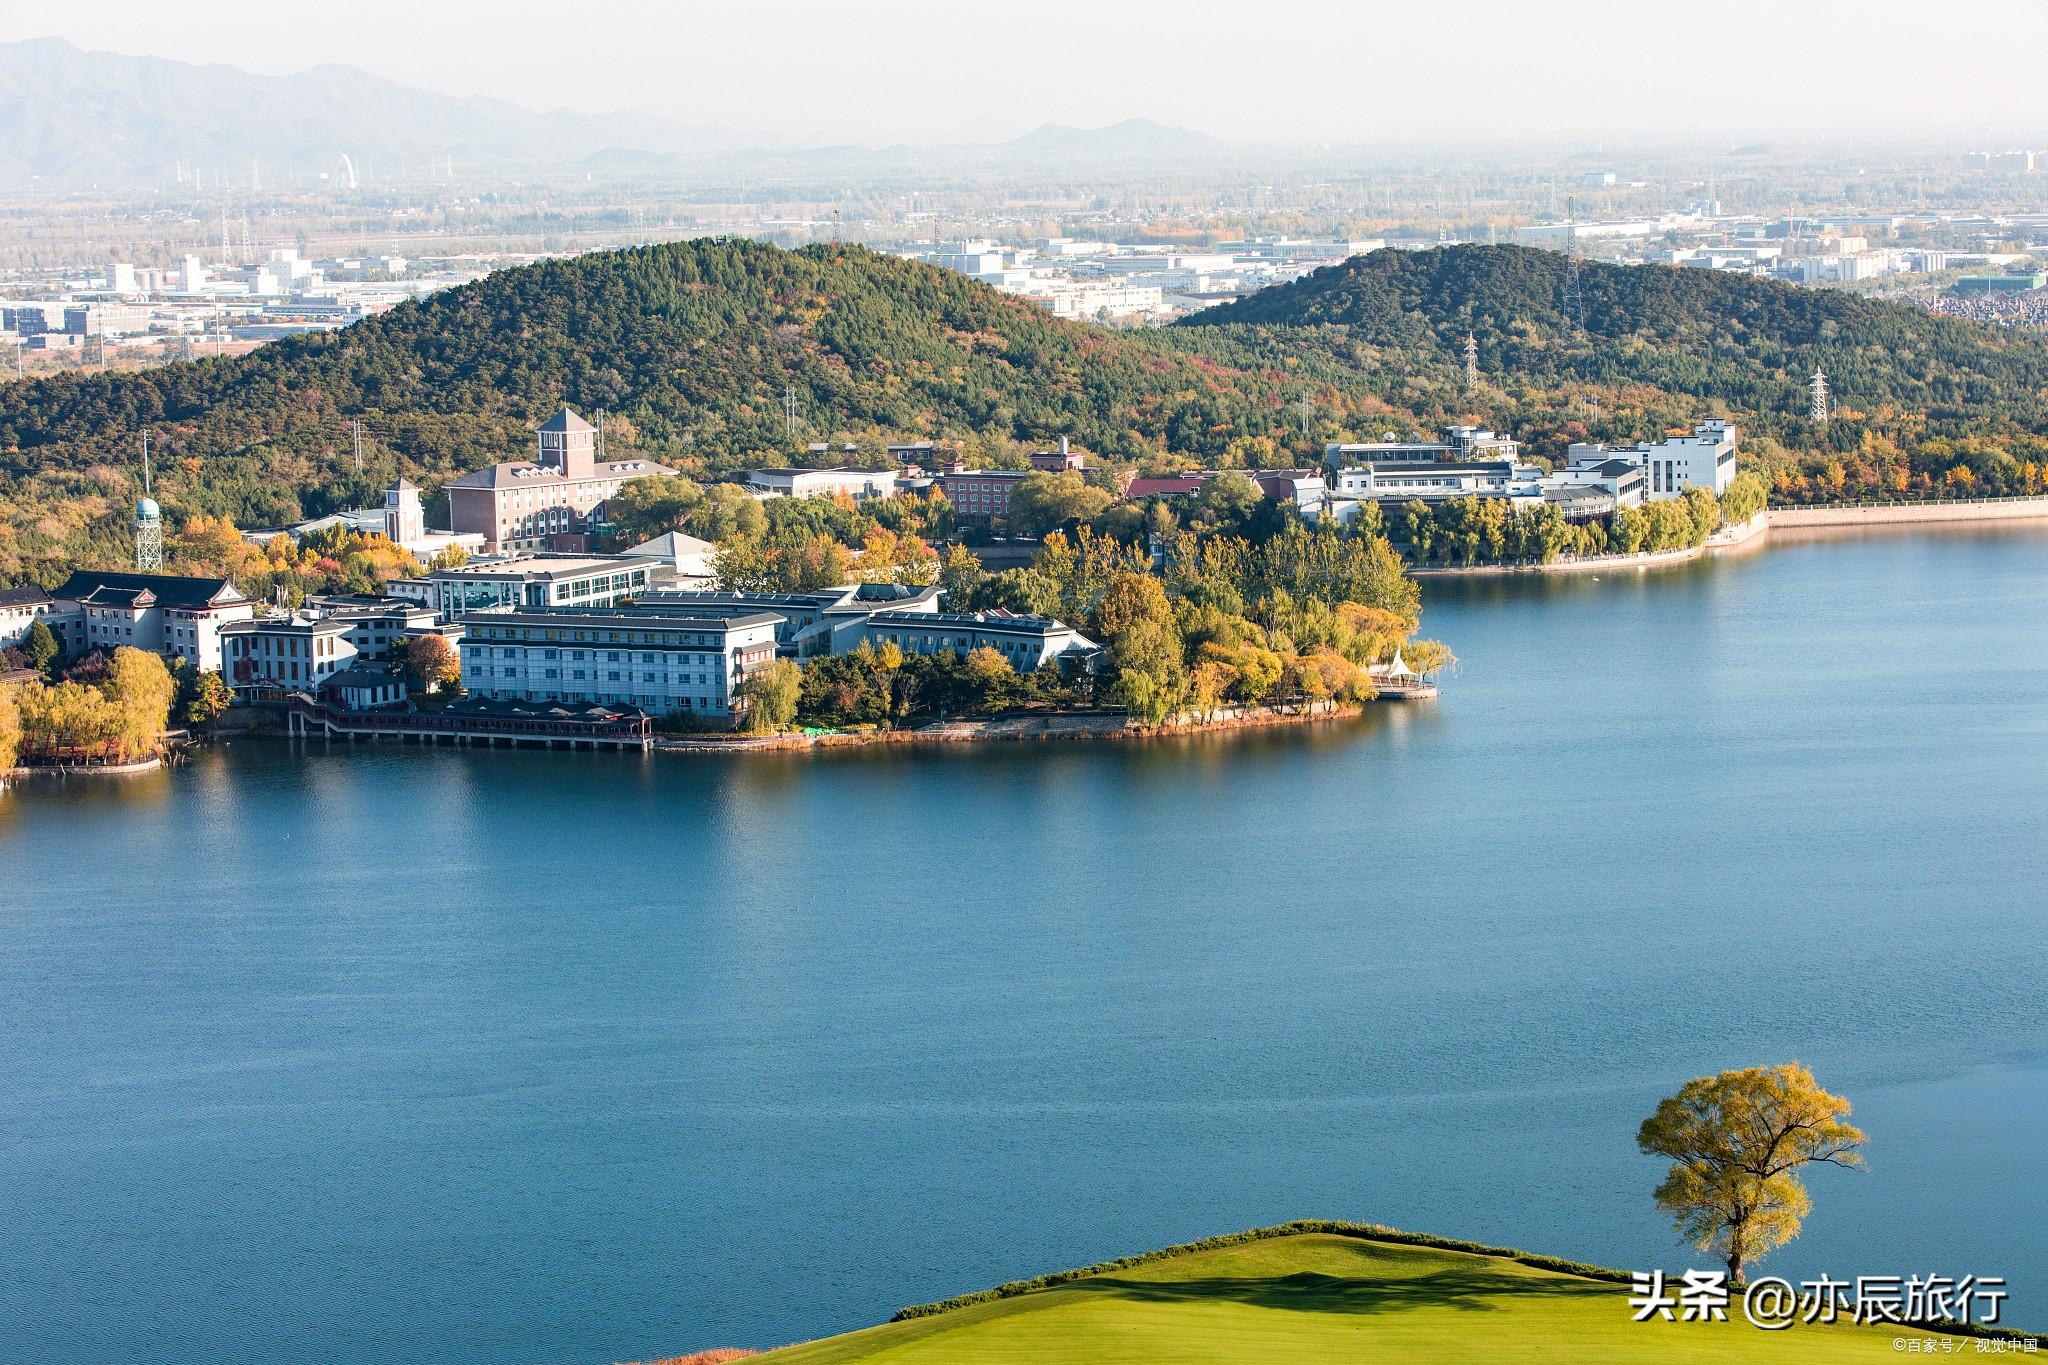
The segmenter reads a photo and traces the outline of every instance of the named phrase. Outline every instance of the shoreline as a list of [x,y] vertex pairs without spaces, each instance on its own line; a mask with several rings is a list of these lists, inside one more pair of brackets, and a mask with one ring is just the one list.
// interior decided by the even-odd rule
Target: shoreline
[[1175,718],[1152,726],[1120,713],[1053,714],[968,721],[938,722],[909,729],[840,731],[810,735],[799,733],[764,736],[657,736],[650,747],[652,753],[699,755],[774,752],[800,753],[877,747],[1075,741],[1130,742],[1357,719],[1373,704],[1434,700],[1438,693],[1434,684],[1385,693],[1366,703],[1307,703],[1299,706],[1235,708],[1204,718]]
[[41,778],[62,778],[76,776],[96,776],[129,777],[155,771],[167,765],[161,756],[152,756],[145,759],[119,764],[26,765],[0,770],[0,787],[12,782]]
[[1897,526],[2048,520],[2048,496],[1964,501],[1766,508],[1744,523],[1716,531],[1703,545],[1671,550],[1559,560],[1541,564],[1408,567],[1408,573],[1414,578],[1507,576],[1512,575],[1588,573],[1681,566],[1706,557],[1765,549],[1773,530],[1823,530]]

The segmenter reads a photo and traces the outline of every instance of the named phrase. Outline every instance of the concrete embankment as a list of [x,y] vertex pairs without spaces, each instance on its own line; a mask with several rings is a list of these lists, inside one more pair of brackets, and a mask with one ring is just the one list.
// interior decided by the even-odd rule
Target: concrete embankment
[[1768,537],[1772,513],[1763,512],[1743,523],[1720,530],[1702,546],[1631,554],[1563,558],[1542,564],[1488,565],[1410,568],[1410,575],[1420,578],[1447,576],[1495,576],[1539,574],[1600,573],[1681,565],[1709,555],[1756,548]]
[[2048,520],[2048,497],[1966,501],[1771,508],[1748,521],[1716,532],[1704,545],[1667,551],[1561,559],[1544,564],[1414,568],[1409,571],[1415,577],[1596,573],[1679,566],[1701,558],[1764,548],[1773,531],[1862,528],[1924,524]]
[[1973,522],[2048,519],[2048,497],[1933,502],[1773,508],[1767,514],[1772,527],[1781,529],[1850,526],[1896,525],[1948,522]]

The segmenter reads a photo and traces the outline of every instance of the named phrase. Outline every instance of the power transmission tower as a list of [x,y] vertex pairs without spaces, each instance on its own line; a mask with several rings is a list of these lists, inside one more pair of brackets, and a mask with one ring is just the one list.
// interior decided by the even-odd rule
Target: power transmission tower
[[360,419],[354,419],[351,424],[352,431],[355,470],[359,474],[363,471],[363,455],[362,424]]
[[596,460],[600,463],[605,462],[605,410],[599,409],[596,415],[595,443],[596,449]]
[[797,390],[792,384],[785,389],[784,402],[787,436],[793,440],[797,430]]
[[1300,411],[1300,417],[1302,434],[1305,439],[1310,436],[1312,416],[1312,397],[1311,392],[1306,386],[1301,394]]
[[1809,383],[1811,394],[1810,418],[1818,426],[1825,427],[1831,418],[1831,399],[1827,377],[1819,365]]
[[1577,229],[1575,201],[1568,201],[1566,266],[1563,283],[1561,305],[1564,315],[1578,333],[1585,332],[1584,306],[1581,282],[1581,249]]
[[1478,348],[1475,335],[1469,331],[1464,343],[1465,363],[1465,392],[1469,395],[1476,393],[1479,385],[1478,356]]

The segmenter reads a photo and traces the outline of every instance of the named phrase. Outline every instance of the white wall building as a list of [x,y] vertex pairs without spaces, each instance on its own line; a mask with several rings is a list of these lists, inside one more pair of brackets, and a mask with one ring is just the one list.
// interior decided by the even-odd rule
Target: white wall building
[[671,571],[654,557],[553,555],[542,553],[436,569],[418,578],[390,580],[385,589],[392,595],[427,606],[447,621],[468,612],[499,607],[609,606],[671,580]]
[[823,469],[778,468],[749,470],[746,477],[748,488],[760,497],[784,496],[798,497],[846,495],[857,502],[891,496],[896,492],[898,477],[893,470],[864,470],[839,467]]
[[66,649],[111,650],[124,645],[182,658],[202,672],[222,669],[220,631],[227,623],[252,618],[255,606],[227,579],[78,570],[53,593],[52,626],[60,616],[70,616],[65,635]]
[[734,716],[740,683],[775,658],[777,615],[764,612],[721,618],[595,609],[482,613],[464,617],[460,654],[464,684],[471,695],[498,700],[634,706],[657,715],[678,712],[722,718]]
[[1590,467],[1614,460],[1625,460],[1643,470],[1646,478],[1645,497],[1653,502],[1680,497],[1688,487],[1704,487],[1718,496],[1726,491],[1737,471],[1738,429],[1725,421],[1712,420],[1699,423],[1691,436],[1669,438],[1660,442],[1611,447],[1596,443],[1573,443],[1568,449],[1568,468]]

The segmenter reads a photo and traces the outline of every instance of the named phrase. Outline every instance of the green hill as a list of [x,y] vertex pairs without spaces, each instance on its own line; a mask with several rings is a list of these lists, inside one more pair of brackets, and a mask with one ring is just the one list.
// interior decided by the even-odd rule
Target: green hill
[[1625,1274],[1354,1225],[1294,1223],[1001,1289],[901,1316],[889,1324],[767,1353],[763,1365],[849,1365],[853,1362],[944,1362],[948,1365],[1085,1360],[1093,1365],[1384,1360],[1486,1364],[1503,1360],[1684,1365],[1688,1362],[1784,1362],[1789,1365],[1866,1361],[1893,1354],[1898,1328],[1815,1325],[1765,1333],[1742,1321],[1738,1303],[1727,1323],[1632,1322]]
[[1826,369],[1844,409],[1923,416],[1935,427],[2006,433],[2048,431],[2048,343],[2035,334],[1938,317],[1909,304],[1707,270],[1581,264],[1584,332],[1565,315],[1565,255],[1517,246],[1455,246],[1416,252],[1385,250],[1354,259],[1183,320],[1181,329],[1328,329],[1344,340],[1409,358],[1438,377],[1462,378],[1465,336],[1476,336],[1483,373],[1509,394],[1573,385],[1653,389],[1696,405],[1707,399],[1777,434],[1806,435],[1807,383],[1817,365]]
[[[241,525],[275,524],[365,502],[398,472],[429,483],[526,449],[529,423],[564,402],[614,417],[614,438],[688,467],[729,468],[764,455],[787,460],[783,393],[797,389],[804,441],[867,428],[887,434],[1046,439],[1065,432],[1096,452],[1134,456],[1159,447],[1214,454],[1239,431],[1285,432],[1290,421],[1278,372],[1218,364],[1127,334],[1055,319],[1043,309],[952,273],[854,248],[815,247],[793,252],[751,242],[709,239],[584,256],[496,274],[324,336],[284,340],[237,359],[178,364],[135,374],[72,374],[0,387],[0,581],[23,564],[117,546],[141,426],[155,429],[163,500],[172,515],[229,514]],[[356,476],[349,423],[360,417],[369,431],[369,468]]]
[[[503,272],[326,335],[280,341],[244,357],[175,364],[137,374],[77,373],[0,385],[0,582],[59,579],[68,567],[122,561],[140,430],[150,428],[159,459],[157,495],[174,524],[201,512],[260,527],[370,503],[400,473],[433,490],[452,476],[526,451],[530,423],[562,403],[609,414],[611,441],[704,477],[793,457],[782,400],[795,389],[803,441],[854,436],[952,438],[976,461],[1063,433],[1108,459],[1170,465],[1316,460],[1324,442],[1468,419],[1515,432],[1539,455],[1589,435],[1631,439],[1723,414],[1819,463],[1845,451],[1852,490],[1868,467],[1875,488],[1894,458],[1931,477],[1966,459],[1982,477],[1977,490],[2017,491],[2023,460],[2048,464],[2048,348],[2039,338],[1933,317],[1906,306],[1698,271],[1586,267],[1586,335],[1559,313],[1562,256],[1505,246],[1374,253],[1166,329],[1124,332],[1054,318],[1036,305],[929,266],[835,245],[791,251],[739,240],[708,239],[582,256]],[[1805,421],[1804,377],[1817,362],[1836,375],[1844,413],[1823,432]],[[1463,392],[1462,338],[1476,332],[1487,383]],[[353,422],[366,432],[364,469],[354,466]],[[1298,399],[1313,397],[1311,430],[1300,432]]]

